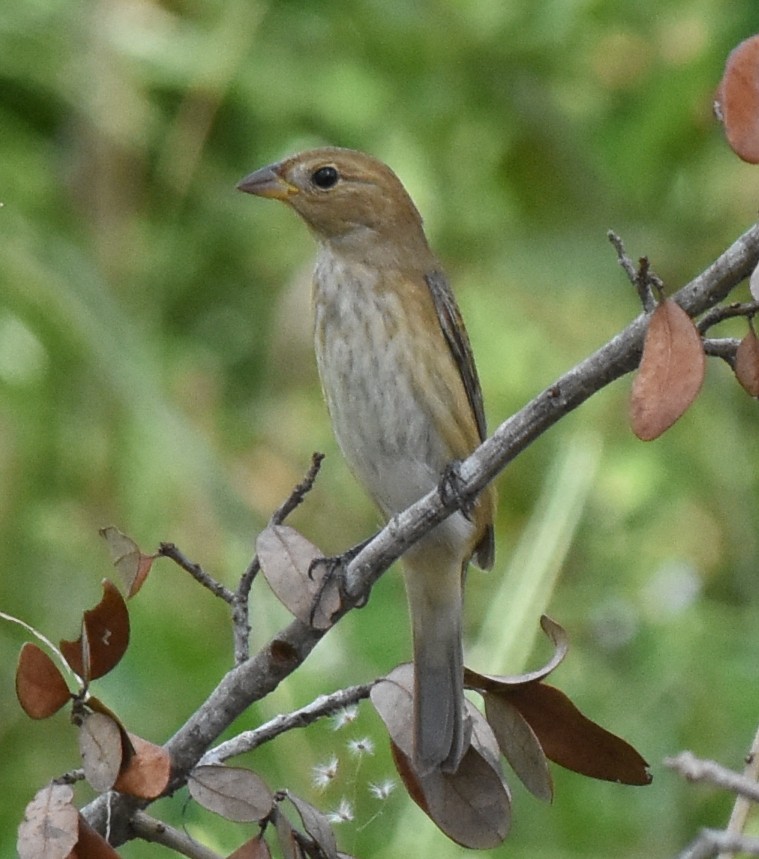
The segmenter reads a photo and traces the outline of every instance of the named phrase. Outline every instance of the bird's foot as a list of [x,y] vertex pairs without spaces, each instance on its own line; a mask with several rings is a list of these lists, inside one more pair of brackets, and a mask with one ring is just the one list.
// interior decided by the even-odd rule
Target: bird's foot
[[370,541],[370,538],[336,556],[314,558],[309,566],[308,575],[312,581],[319,577],[318,590],[312,607],[310,621],[312,625],[317,611],[327,588],[336,587],[340,598],[340,607],[361,608],[366,604],[369,596],[363,594],[357,598],[348,591],[345,573],[347,567],[350,563]]
[[439,486],[439,491],[442,501],[447,504],[452,500],[466,517],[470,518],[474,505],[472,500],[464,497],[462,490],[462,480],[460,472],[461,461],[455,460],[449,463],[445,468],[442,475]]

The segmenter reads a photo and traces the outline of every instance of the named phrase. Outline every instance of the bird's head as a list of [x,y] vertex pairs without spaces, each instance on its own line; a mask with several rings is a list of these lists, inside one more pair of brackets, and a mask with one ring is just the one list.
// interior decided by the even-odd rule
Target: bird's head
[[420,241],[426,250],[421,216],[399,179],[391,169],[379,160],[358,151],[332,147],[326,147],[303,152],[253,172],[237,184],[238,189],[259,196],[283,201],[296,210],[319,240],[344,245],[376,240],[387,242],[402,237],[407,244]]

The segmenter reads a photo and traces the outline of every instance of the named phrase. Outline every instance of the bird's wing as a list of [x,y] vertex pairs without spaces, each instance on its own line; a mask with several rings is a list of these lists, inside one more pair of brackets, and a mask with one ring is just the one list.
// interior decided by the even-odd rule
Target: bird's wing
[[441,271],[436,271],[424,276],[431,293],[437,317],[460,374],[470,406],[476,422],[480,440],[484,441],[486,437],[486,426],[482,393],[470,343],[457,303],[445,276]]

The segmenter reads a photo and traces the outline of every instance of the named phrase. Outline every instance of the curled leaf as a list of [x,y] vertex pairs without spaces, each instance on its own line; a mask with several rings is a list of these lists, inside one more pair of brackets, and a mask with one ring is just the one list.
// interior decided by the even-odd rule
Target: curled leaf
[[28,642],[21,648],[16,674],[16,693],[20,704],[28,716],[34,719],[44,719],[54,714],[70,699],[71,695],[62,674],[49,655],[34,643]]
[[735,375],[742,386],[752,397],[759,397],[759,339],[752,327],[738,345],[735,356]]
[[320,854],[330,859],[337,859],[337,846],[334,833],[327,817],[320,811],[312,805],[288,790],[287,796],[298,812],[306,832],[319,847]]
[[82,633],[77,641],[60,641],[60,648],[66,660],[76,674],[87,682],[102,676],[111,671],[123,656],[128,646],[130,630],[128,613],[124,599],[114,584],[108,580],[103,580],[103,596],[99,604],[93,608],[84,612],[82,624]]
[[133,597],[140,589],[144,583],[152,567],[155,556],[143,554],[138,545],[129,537],[113,526],[107,526],[99,530],[100,535],[104,538],[108,546],[114,566],[117,570],[120,576],[128,597]]
[[312,567],[313,562],[323,557],[323,553],[314,545],[293,528],[282,525],[270,525],[259,534],[256,543],[256,549],[261,568],[268,583],[277,597],[293,615],[306,624],[312,624],[317,629],[328,629],[332,623],[331,618],[340,606],[340,598],[336,579],[330,577],[327,565],[317,564]]
[[189,793],[200,805],[230,820],[241,822],[257,821],[266,817],[271,811],[274,800],[272,792],[259,776],[247,769],[222,765],[206,765],[197,767],[191,773],[188,781]]
[[630,416],[633,432],[643,441],[656,439],[679,418],[691,404],[699,393],[705,375],[705,355],[700,335],[687,313],[672,299],[665,299],[659,303],[651,316],[638,372],[633,383],[630,405]]
[[519,675],[497,675],[481,674],[465,667],[465,687],[479,691],[496,690],[503,686],[520,685],[529,682],[545,678],[561,664],[569,649],[569,640],[565,629],[546,615],[542,615],[540,621],[541,627],[554,646],[554,652],[546,664],[539,669]]
[[733,151],[743,160],[750,163],[759,163],[759,36],[755,35],[741,42],[728,56],[723,76],[718,88],[716,99],[716,110],[723,124],[728,142]]

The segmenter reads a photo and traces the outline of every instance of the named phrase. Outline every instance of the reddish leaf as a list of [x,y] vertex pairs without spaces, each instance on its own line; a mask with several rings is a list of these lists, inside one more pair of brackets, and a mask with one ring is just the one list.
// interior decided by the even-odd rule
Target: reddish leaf
[[243,822],[263,820],[271,811],[274,800],[272,792],[261,778],[248,769],[221,765],[198,766],[192,771],[188,780],[189,792],[194,799],[205,808],[233,821]]
[[24,819],[18,828],[17,849],[20,859],[65,859],[71,852],[78,840],[78,812],[73,803],[73,790],[71,786],[50,783],[36,793],[35,798],[26,806]]
[[86,779],[93,789],[100,793],[106,792],[113,787],[122,765],[123,751],[121,735],[121,726],[109,716],[98,712],[89,712],[83,717],[79,729],[79,747]]
[[119,855],[115,850],[97,831],[92,828],[80,814],[78,824],[78,841],[75,850],[70,854],[73,859],[119,859]]
[[259,534],[256,543],[256,550],[264,576],[277,597],[294,616],[317,629],[328,629],[332,623],[331,618],[341,605],[336,578],[325,579],[329,571],[325,565],[316,565],[312,568],[312,563],[324,555],[319,549],[294,529],[288,526],[271,525]]
[[671,299],[664,299],[651,314],[639,369],[633,384],[630,407],[631,424],[634,433],[642,440],[651,440],[659,436],[675,422],[691,404],[701,388],[705,371],[705,355],[699,333],[692,321],[681,307]]
[[243,844],[227,857],[227,859],[271,859],[271,854],[267,844],[263,839],[262,835],[259,834]]
[[32,719],[41,719],[49,717],[59,710],[71,697],[70,693],[62,674],[49,655],[34,643],[28,642],[21,648],[16,674],[16,694],[22,708]]
[[312,805],[296,795],[288,791],[287,796],[298,812],[306,832],[319,847],[322,854],[329,859],[337,859],[337,846],[334,834],[327,817]]
[[119,791],[142,799],[152,799],[161,795],[168,785],[171,773],[171,762],[169,754],[165,749],[131,733],[124,732],[122,736],[122,745],[125,749],[125,759],[118,777],[113,787]]
[[537,682],[499,692],[519,711],[535,733],[547,757],[561,766],[590,777],[633,785],[647,785],[651,780],[647,763],[632,746],[584,716],[564,694],[556,688]]
[[[497,761],[497,746],[488,725],[474,707],[469,710],[475,722],[472,734],[472,741],[455,773],[450,774],[434,771],[422,777],[415,772],[408,757],[392,742],[391,747],[396,767],[411,797],[447,836],[462,846],[474,849],[488,849],[500,845],[508,833],[511,816],[511,797]],[[491,739],[481,745],[481,738],[486,733]]]
[[486,693],[484,698],[487,720],[494,732],[501,750],[518,777],[533,795],[545,801],[551,801],[553,794],[553,785],[545,754],[536,735],[526,720],[515,706],[509,701],[508,696],[495,693]]
[[136,543],[112,525],[99,529],[100,534],[105,540],[108,545],[112,560],[123,582],[128,598],[133,597],[140,589],[146,580],[156,556],[143,554]]
[[115,585],[108,580],[103,580],[103,597],[97,606],[84,612],[82,626],[82,633],[77,641],[60,641],[60,649],[68,663],[78,676],[88,682],[106,674],[119,662],[127,648],[129,641],[129,617],[125,602]]
[[750,163],[759,163],[759,36],[753,36],[740,43],[728,56],[724,73],[718,88],[716,99],[718,113],[723,123],[729,145],[740,158]]
[[497,690],[503,686],[523,685],[525,683],[545,678],[562,662],[568,652],[569,644],[568,636],[563,627],[544,614],[540,620],[541,627],[554,645],[554,651],[548,662],[541,668],[521,675],[507,676],[481,674],[465,667],[465,684],[467,688],[480,691]]
[[759,339],[752,327],[740,343],[736,351],[735,360],[735,371],[736,377],[744,389],[753,397],[759,397]]
[[407,758],[411,759],[413,751],[412,713],[413,709],[413,664],[407,663],[397,667],[371,688],[370,699],[388,731],[393,742]]

